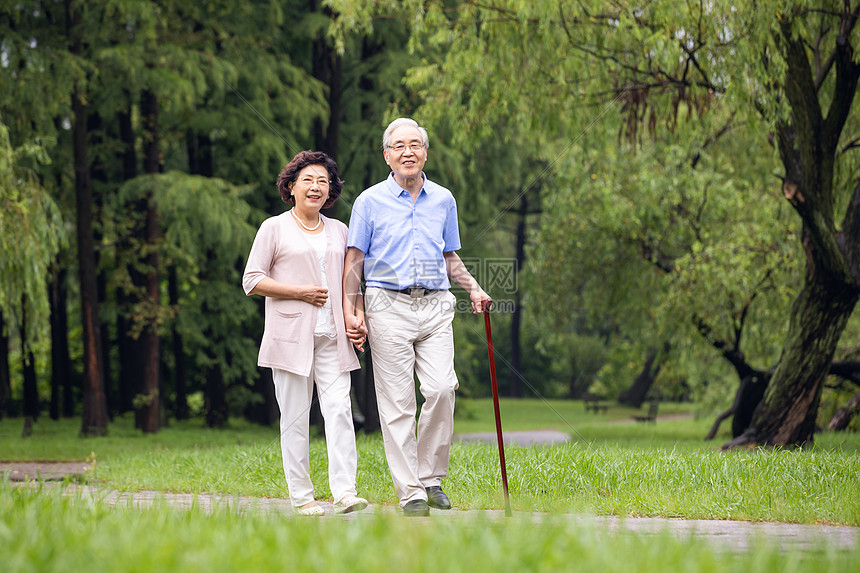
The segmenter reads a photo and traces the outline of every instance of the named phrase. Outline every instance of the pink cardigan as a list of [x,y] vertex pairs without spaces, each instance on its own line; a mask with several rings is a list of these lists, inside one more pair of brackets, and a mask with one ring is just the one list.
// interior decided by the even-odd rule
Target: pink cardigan
[[[306,235],[288,212],[265,220],[258,231],[249,255],[243,277],[243,289],[247,295],[265,276],[286,284],[299,285],[310,284],[321,285],[322,279],[315,252]],[[303,376],[310,375],[313,359],[314,331],[317,318],[318,307],[300,300],[290,300],[265,297],[265,328],[258,359],[258,366],[281,369]],[[342,222],[320,215],[324,223],[327,242],[326,259],[326,272],[329,294],[337,336],[337,346],[339,365],[342,372],[358,369],[360,366],[352,345],[346,337],[342,305],[342,279],[347,238],[347,227]]]

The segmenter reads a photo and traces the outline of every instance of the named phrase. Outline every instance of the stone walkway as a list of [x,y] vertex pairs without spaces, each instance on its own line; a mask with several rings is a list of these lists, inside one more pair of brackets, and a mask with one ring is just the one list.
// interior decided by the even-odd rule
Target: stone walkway
[[[571,440],[571,436],[566,433],[554,430],[533,430],[531,431],[507,431],[503,432],[503,438],[505,446],[512,445],[523,446],[525,447],[537,445],[551,445],[563,443]],[[497,444],[497,437],[496,433],[465,433],[463,434],[457,434],[453,437],[456,441],[473,442],[477,441]]]
[[90,469],[90,464],[82,462],[0,462],[0,476],[7,477],[10,481],[17,482],[41,479],[47,481],[61,480],[70,477],[82,475]]
[[[757,540],[776,544],[783,549],[814,550],[826,546],[851,551],[860,547],[860,527],[767,523],[713,520],[697,520],[654,518],[623,518],[612,516],[590,516],[573,514],[564,517],[586,527],[596,527],[607,533],[628,532],[643,535],[659,535],[667,532],[675,538],[704,540],[717,549],[738,552],[747,551]],[[49,487],[62,487],[63,495],[107,503],[111,506],[123,505],[142,508],[164,503],[180,509],[199,508],[205,511],[211,511],[216,508],[226,508],[243,513],[270,513],[293,515],[289,499],[202,494],[180,494],[152,491],[124,492],[102,489],[97,486],[58,482],[68,476],[81,475],[89,469],[86,463],[18,463],[0,462],[0,475],[14,487],[27,487],[37,484],[37,475]],[[534,512],[514,512],[512,518],[506,518],[503,510],[454,510],[448,511],[431,510],[431,517],[418,520],[484,520],[503,521],[507,519],[520,524],[524,522],[539,524],[558,519],[560,515]],[[400,511],[391,505],[372,505],[361,513],[335,516],[331,502],[320,502],[329,518],[356,520],[365,520],[381,514],[397,515]],[[511,439],[517,438],[517,433],[511,432]]]

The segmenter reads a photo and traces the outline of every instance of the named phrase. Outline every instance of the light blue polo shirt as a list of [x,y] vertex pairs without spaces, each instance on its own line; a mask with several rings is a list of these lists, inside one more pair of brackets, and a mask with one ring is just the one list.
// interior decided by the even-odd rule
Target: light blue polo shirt
[[392,172],[387,179],[365,190],[354,202],[349,225],[348,246],[357,248],[365,253],[364,272],[367,286],[399,290],[411,286],[420,286],[430,289],[449,289],[450,285],[443,256],[444,252],[454,251],[460,248],[456,202],[450,191],[424,177],[424,185],[416,201],[412,201],[409,192],[397,185]]

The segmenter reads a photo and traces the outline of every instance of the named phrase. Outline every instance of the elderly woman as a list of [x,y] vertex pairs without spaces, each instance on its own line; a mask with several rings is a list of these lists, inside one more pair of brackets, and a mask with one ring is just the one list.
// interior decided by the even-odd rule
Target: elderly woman
[[309,468],[309,411],[315,382],[324,420],[329,463],[329,481],[336,513],[359,511],[367,506],[367,501],[357,496],[355,487],[357,460],[350,396],[350,371],[360,367],[346,334],[342,310],[342,278],[348,228],[343,223],[323,216],[319,209],[331,206],[340,195],[342,185],[336,163],[323,152],[302,151],[281,171],[277,184],[282,200],[293,206],[289,211],[264,221],[255,238],[243,276],[243,287],[246,293],[265,296],[265,328],[258,359],[258,365],[272,368],[277,401],[281,412],[280,424],[283,465],[291,502],[299,514],[311,516],[323,515],[326,511],[315,501]]

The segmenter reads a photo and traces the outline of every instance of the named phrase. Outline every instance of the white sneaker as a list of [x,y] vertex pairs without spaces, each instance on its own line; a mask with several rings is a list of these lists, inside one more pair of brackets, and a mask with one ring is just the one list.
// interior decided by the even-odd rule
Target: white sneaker
[[335,513],[341,514],[342,513],[350,513],[360,511],[368,506],[368,501],[362,498],[350,495],[347,495],[334,504]]
[[317,504],[316,501],[312,501],[307,504],[301,507],[296,511],[299,515],[306,516],[321,516],[325,515],[325,511],[323,507]]

